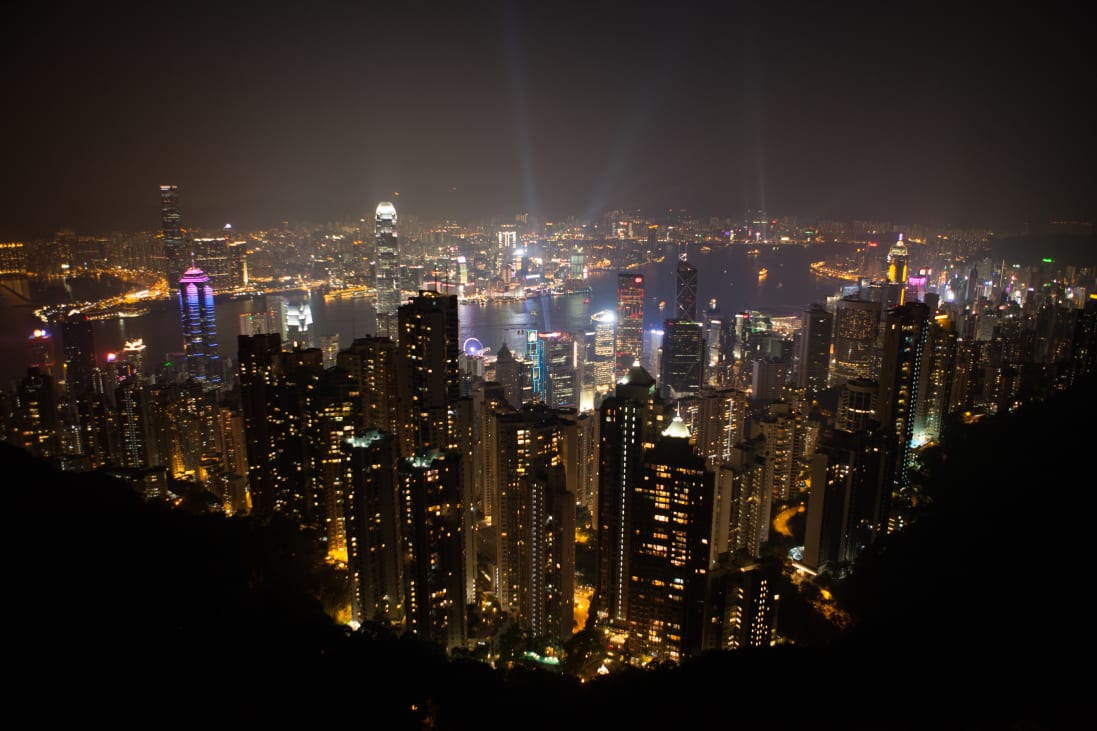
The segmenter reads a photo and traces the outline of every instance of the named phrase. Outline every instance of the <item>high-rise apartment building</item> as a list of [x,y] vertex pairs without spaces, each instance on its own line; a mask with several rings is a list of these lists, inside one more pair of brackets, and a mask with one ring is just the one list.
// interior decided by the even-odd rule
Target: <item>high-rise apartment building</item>
[[467,618],[464,575],[464,547],[463,512],[469,508],[462,501],[460,454],[432,449],[411,458],[398,460],[396,482],[400,554],[403,560],[402,575],[407,629],[421,638],[449,649],[466,646]]
[[460,382],[458,328],[458,307],[456,295],[423,290],[398,310],[400,363],[397,372],[399,420],[397,429],[402,458],[415,457],[424,450],[437,449],[444,451],[456,448],[456,418],[453,410],[460,396]]
[[357,622],[376,621],[394,627],[404,627],[403,570],[405,565],[401,557],[396,481],[397,447],[393,435],[374,429],[361,431],[343,442],[346,469],[344,506],[347,537],[347,564],[351,603],[351,620]]
[[496,535],[495,563],[498,577],[496,593],[502,605],[519,624],[534,634],[564,639],[570,636],[574,601],[574,537],[575,495],[567,483],[568,474],[563,465],[566,422],[545,405],[531,403],[518,410],[498,411],[495,415],[495,457],[498,483],[498,503],[493,523]]

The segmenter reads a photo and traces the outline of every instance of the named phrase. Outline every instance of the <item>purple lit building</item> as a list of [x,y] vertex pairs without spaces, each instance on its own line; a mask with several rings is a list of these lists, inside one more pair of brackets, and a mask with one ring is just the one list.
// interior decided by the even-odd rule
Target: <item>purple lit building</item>
[[206,390],[219,389],[222,384],[222,369],[217,344],[214,305],[214,293],[208,275],[200,268],[191,265],[184,273],[179,282],[179,297],[187,375],[202,384]]

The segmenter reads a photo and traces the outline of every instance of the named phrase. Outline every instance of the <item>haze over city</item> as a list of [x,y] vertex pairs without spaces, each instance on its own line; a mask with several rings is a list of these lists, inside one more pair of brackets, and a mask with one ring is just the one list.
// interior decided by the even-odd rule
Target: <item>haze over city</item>
[[584,216],[615,208],[686,208],[700,215],[736,215],[749,208],[805,218],[859,218],[1015,227],[1030,221],[1095,219],[1094,68],[1083,52],[1093,26],[1076,5],[1052,1],[1039,9],[921,4],[901,9],[866,3],[515,3],[189,3],[182,7],[143,3],[109,7],[65,2],[25,8],[2,51],[6,96],[0,240],[42,238],[64,227],[83,233],[159,228],[154,192],[165,181],[180,186],[185,226],[261,228],[286,220],[333,221],[368,215],[377,201],[395,199],[406,215],[458,219],[524,212],[536,217]]

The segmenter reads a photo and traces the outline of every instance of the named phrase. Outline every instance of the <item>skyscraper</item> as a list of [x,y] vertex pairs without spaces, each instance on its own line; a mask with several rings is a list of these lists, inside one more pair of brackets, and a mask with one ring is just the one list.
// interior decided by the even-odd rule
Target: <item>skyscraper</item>
[[402,288],[400,278],[398,241],[397,236],[397,211],[391,202],[379,202],[375,212],[375,281],[377,324],[377,335],[397,340],[396,317],[397,311],[402,301]]
[[208,390],[219,389],[222,384],[221,360],[218,351],[214,305],[214,292],[208,276],[199,267],[193,266],[185,271],[179,282],[179,299],[187,374]]
[[675,319],[694,321],[698,319],[697,301],[698,279],[698,269],[684,259],[679,259],[677,264],[676,273],[675,308]]
[[184,245],[184,240],[180,214],[178,208],[178,192],[177,185],[160,185],[161,219],[161,232],[163,244],[165,265],[164,272],[169,284],[177,281],[185,269],[188,260]]
[[629,272],[619,272],[617,283],[617,301],[615,343],[615,357],[614,378],[619,379],[628,373],[634,362],[641,358],[643,342],[644,278],[642,274]]
[[924,303],[911,302],[889,309],[885,325],[879,401],[880,420],[887,436],[889,461],[887,478],[891,485],[891,498],[901,500],[898,504],[893,503],[893,516],[901,510],[909,495],[909,472],[913,453],[912,444],[917,404],[924,386],[924,356],[928,332],[928,309]]
[[655,660],[679,661],[700,651],[703,629],[702,621],[712,530],[713,473],[705,469],[705,459],[694,452],[689,431],[679,416],[675,416],[653,447],[644,451],[640,480],[630,489],[631,513],[628,623],[636,651]]
[[834,364],[831,375],[831,385],[838,385],[857,378],[873,378],[873,364],[881,314],[881,303],[862,299],[855,296],[843,297],[836,304],[834,326]]
[[608,310],[602,310],[592,315],[591,319],[594,329],[593,338],[591,343],[593,352],[587,360],[592,372],[591,385],[596,395],[595,402],[613,389],[615,366],[615,316],[613,312]]
[[899,234],[898,239],[887,254],[887,278],[889,282],[900,285],[898,304],[902,305],[905,301],[905,291],[907,284],[907,272],[909,253],[903,239],[903,235]]
[[79,397],[92,388],[94,375],[97,365],[94,349],[93,331],[91,322],[86,314],[73,310],[62,318],[61,323],[62,344],[64,355],[64,378],[67,392],[70,396]]
[[809,389],[813,395],[827,388],[828,384],[830,356],[834,316],[821,305],[815,304],[802,312],[799,346],[797,378],[796,383],[798,387]]
[[659,378],[660,391],[664,399],[668,400],[696,395],[703,385],[704,344],[702,326],[700,322],[685,320],[666,320],[664,324],[663,348]]
[[663,425],[664,405],[657,393],[655,379],[640,366],[634,366],[623,380],[618,382],[614,394],[600,405],[598,417],[597,566],[594,608],[607,614],[610,622],[623,627],[628,619],[628,611],[632,529],[631,524],[632,490],[639,483],[644,449],[653,445]]

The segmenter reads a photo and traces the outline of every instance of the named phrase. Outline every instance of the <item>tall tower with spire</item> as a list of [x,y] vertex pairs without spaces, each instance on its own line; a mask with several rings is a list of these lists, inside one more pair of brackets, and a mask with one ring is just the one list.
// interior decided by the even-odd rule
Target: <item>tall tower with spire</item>
[[375,281],[377,325],[377,334],[398,341],[397,312],[402,300],[397,232],[397,212],[392,202],[384,201],[378,204],[375,213]]
[[903,234],[899,234],[897,242],[890,249],[887,256],[887,272],[888,282],[900,284],[899,300],[898,304],[905,304],[905,288],[906,284],[909,253],[903,239]]

